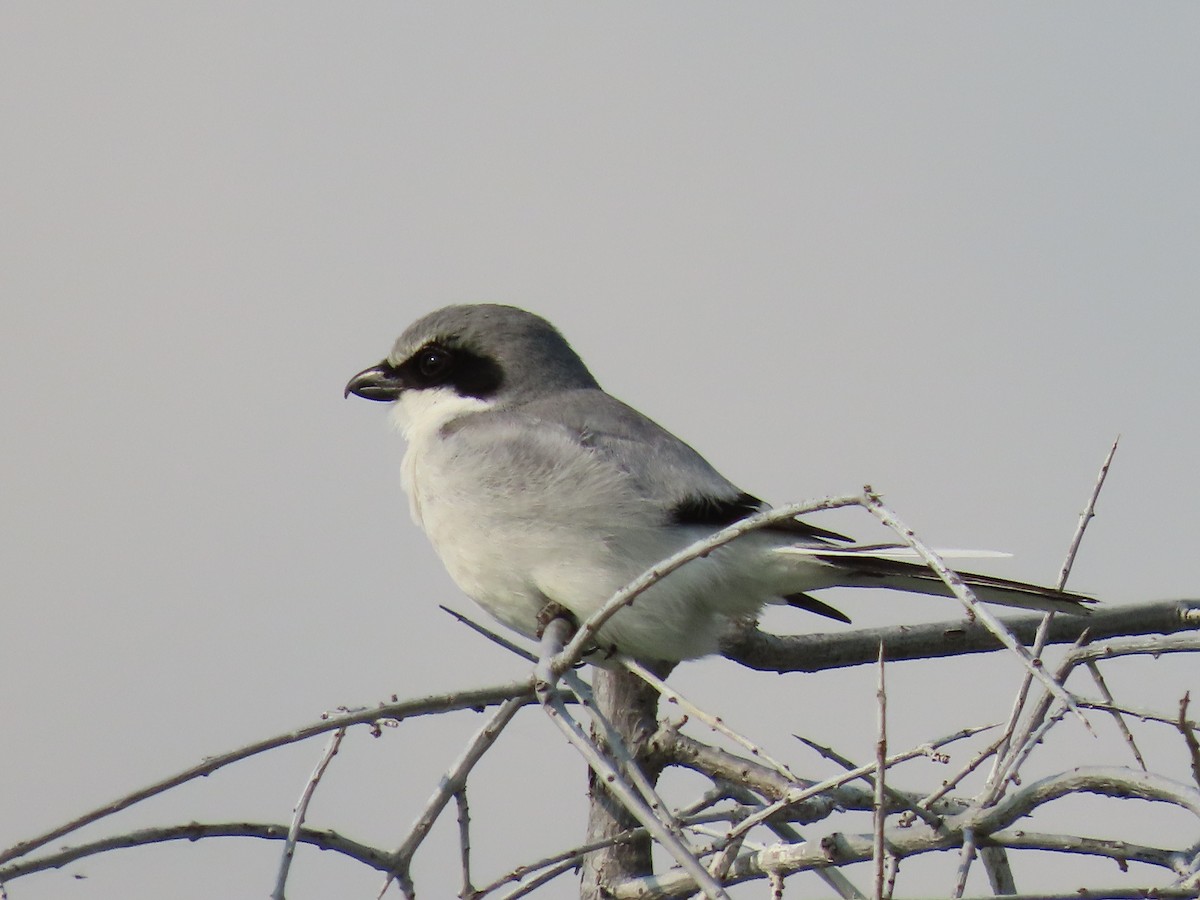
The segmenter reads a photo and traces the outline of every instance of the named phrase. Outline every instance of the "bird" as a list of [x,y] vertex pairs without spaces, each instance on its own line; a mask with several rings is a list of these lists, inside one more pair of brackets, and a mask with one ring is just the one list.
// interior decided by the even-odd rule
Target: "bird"
[[[665,558],[727,526],[771,507],[722,475],[691,446],[632,407],[605,392],[563,335],[545,318],[515,306],[485,303],[447,306],[423,316],[403,331],[386,358],[351,377],[343,394],[392,404],[392,418],[407,443],[399,474],[413,520],[424,531],[454,583],[501,624],[536,639],[550,616],[563,612],[579,625],[628,583]],[[849,624],[849,618],[811,593],[832,587],[881,587],[932,595],[951,595],[944,582],[926,566],[895,558],[890,545],[855,545],[851,538],[795,518],[751,532],[672,572],[611,618],[594,636],[593,660],[622,654],[638,660],[676,662],[716,653],[731,628],[755,619],[767,604],[785,604]],[[958,573],[982,601],[1026,608],[1084,614],[1093,600],[1083,595],[985,575]]]

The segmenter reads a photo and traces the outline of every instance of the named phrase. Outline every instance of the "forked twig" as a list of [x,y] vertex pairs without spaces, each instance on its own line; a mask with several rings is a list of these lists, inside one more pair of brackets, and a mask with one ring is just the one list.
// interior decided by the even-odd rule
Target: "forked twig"
[[409,868],[413,856],[450,800],[465,787],[469,773],[524,704],[523,700],[514,698],[504,702],[492,716],[475,734],[443,777],[393,856],[393,866],[380,892],[381,897],[394,877],[409,894]]

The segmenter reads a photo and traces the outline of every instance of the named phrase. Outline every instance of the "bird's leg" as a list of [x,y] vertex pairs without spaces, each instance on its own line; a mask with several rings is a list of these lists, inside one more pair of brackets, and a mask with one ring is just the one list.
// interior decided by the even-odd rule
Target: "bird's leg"
[[572,628],[572,633],[578,629],[578,622],[574,615],[564,607],[553,601],[548,601],[538,613],[536,617],[537,628],[536,635],[540,640],[546,628],[555,618],[561,618],[569,622]]

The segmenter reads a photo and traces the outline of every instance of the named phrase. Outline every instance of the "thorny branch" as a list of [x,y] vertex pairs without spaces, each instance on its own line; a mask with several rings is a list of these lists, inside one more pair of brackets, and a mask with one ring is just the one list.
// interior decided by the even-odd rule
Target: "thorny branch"
[[[805,778],[785,752],[769,753],[635,662],[628,665],[685,717],[652,725],[635,753],[597,703],[586,676],[596,670],[570,671],[598,628],[654,582],[721,544],[773,521],[818,509],[860,504],[896,525],[906,539],[924,547],[872,493],[790,506],[739,523],[659,564],[618,594],[572,636],[565,619],[550,623],[533,678],[495,687],[347,711],[201,763],[0,853],[0,884],[97,853],[166,841],[233,835],[286,842],[276,896],[281,897],[287,864],[297,843],[333,850],[397,880],[406,895],[415,896],[408,868],[431,828],[453,799],[457,814],[462,897],[526,896],[587,860],[590,872],[605,872],[595,859],[620,848],[655,842],[675,863],[660,874],[617,874],[603,886],[606,896],[644,900],[702,892],[710,898],[727,898],[725,886],[752,879],[766,879],[773,896],[783,897],[787,874],[816,869],[842,897],[864,897],[841,869],[853,862],[875,860],[872,894],[892,897],[902,859],[921,854],[956,850],[963,860],[956,892],[964,892],[969,859],[982,855],[996,889],[1017,891],[1006,853],[1033,849],[1143,863],[1167,871],[1176,881],[1147,887],[1162,897],[1193,894],[1200,864],[1200,827],[1183,846],[1168,848],[1080,835],[1037,833],[1013,828],[1017,822],[1048,803],[1080,792],[1173,805],[1200,819],[1200,752],[1185,698],[1176,711],[1152,710],[1119,703],[1104,683],[1097,698],[1065,687],[1073,672],[1105,659],[1109,678],[1122,658],[1200,652],[1200,602],[1181,601],[1100,610],[1082,623],[1066,617],[1015,617],[987,625],[959,622],[788,639],[745,630],[728,641],[726,654],[754,668],[799,671],[899,660],[995,650],[1003,643],[1033,644],[1033,652],[1016,651],[1030,667],[1027,683],[1046,686],[1031,706],[1022,690],[1003,735],[988,741],[938,787],[901,789],[909,761],[925,757],[949,762],[947,744],[969,740],[989,726],[965,727],[947,737],[896,752],[888,751],[883,730],[885,694],[878,689],[880,728],[876,760],[858,767],[807,737],[803,741],[848,770],[834,779]],[[291,826],[258,823],[195,824],[145,829],[36,856],[36,850],[143,800],[252,756],[295,742],[364,724],[375,731],[416,717],[484,707],[499,707],[448,769],[395,852],[303,826],[305,808],[337,746],[332,744],[298,804]],[[601,838],[544,855],[473,887],[470,846],[493,836],[471,833],[466,791],[473,768],[520,707],[538,702],[632,819]],[[1177,730],[1191,764],[1193,785],[1158,772],[1116,767],[1078,768],[1059,762],[1059,771],[1022,786],[1021,771],[1070,707],[1098,709],[1129,718],[1128,729],[1168,724]],[[660,772],[684,769],[702,776],[709,786],[700,799],[673,810],[655,783]],[[862,832],[841,829],[807,841],[794,826],[827,821],[832,815],[865,817]],[[956,792],[990,758],[994,768],[984,791],[972,798]],[[1052,672],[1040,668],[1043,647],[1074,641]],[[1059,582],[1063,582],[1087,520],[1094,514],[1093,492]],[[707,741],[685,733],[690,723],[703,728]],[[1105,896],[1120,896],[1126,887],[1104,888]],[[498,640],[518,654],[526,652],[502,637]],[[716,743],[731,742],[737,753]]]

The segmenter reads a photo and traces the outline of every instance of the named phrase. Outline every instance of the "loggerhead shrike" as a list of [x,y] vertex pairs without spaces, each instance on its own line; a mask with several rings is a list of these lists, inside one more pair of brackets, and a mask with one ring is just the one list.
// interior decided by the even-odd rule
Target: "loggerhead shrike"
[[[414,521],[423,528],[457,586],[500,621],[529,637],[539,634],[539,614],[556,604],[582,622],[615,592],[662,559],[736,521],[769,507],[730,482],[688,445],[634,409],[605,393],[561,334],[543,318],[510,305],[451,305],[419,319],[402,334],[385,360],[353,376],[344,391],[366,399],[393,402],[393,415],[408,444],[400,472]],[[945,584],[925,566],[874,555],[879,545],[857,552],[846,537],[794,519],[746,535],[674,572],[615,615],[596,636],[600,651],[619,651],[638,659],[677,661],[713,653],[731,621],[754,617],[766,603],[784,603],[845,622],[850,619],[808,593],[836,586],[884,587],[927,594],[949,595]],[[960,573],[981,600],[1012,606],[1083,613],[1089,598],[1011,580]]]

